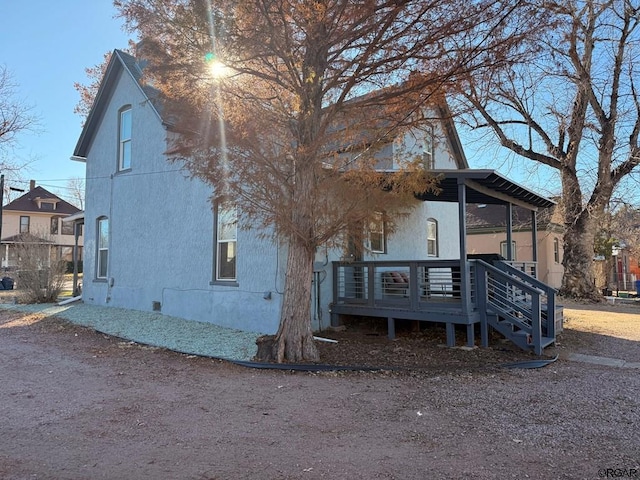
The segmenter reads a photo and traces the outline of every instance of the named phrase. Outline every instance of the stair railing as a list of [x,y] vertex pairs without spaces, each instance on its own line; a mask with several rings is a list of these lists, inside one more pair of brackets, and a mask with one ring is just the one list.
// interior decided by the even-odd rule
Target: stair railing
[[556,289],[525,273],[507,262],[498,261],[493,266],[517,278],[521,281],[530,285],[544,292],[544,294],[541,298],[541,304],[546,306],[547,313],[546,324],[546,337],[556,338],[556,297],[557,291]]
[[[542,354],[542,321],[541,300],[545,292],[513,275],[481,260],[471,260],[475,262],[476,274],[476,283],[478,304],[483,316],[483,344],[487,338],[487,315],[495,315],[512,325],[513,336],[505,333],[514,342],[517,335],[526,335],[527,343],[531,344],[537,356]],[[513,269],[521,273],[518,269]]]

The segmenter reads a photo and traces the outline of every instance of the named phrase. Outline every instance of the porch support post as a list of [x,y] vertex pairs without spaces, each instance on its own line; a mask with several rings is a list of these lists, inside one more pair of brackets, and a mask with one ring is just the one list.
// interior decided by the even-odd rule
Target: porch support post
[[[466,228],[466,186],[463,179],[458,179],[458,199],[459,235],[460,279],[460,289],[462,313],[464,315],[468,314],[471,302],[470,281],[470,269],[467,260],[467,254],[466,239],[467,235]],[[452,279],[455,283],[455,278]]]
[[78,282],[79,268],[78,269],[79,253],[79,234],[81,226],[81,223],[77,222],[74,222],[74,236],[73,259],[73,296],[79,296]]
[[507,261],[514,261],[514,254],[512,246],[512,237],[513,239],[512,231],[513,227],[512,222],[512,218],[513,208],[511,203],[507,203],[506,208],[506,247]]
[[533,269],[533,274],[534,278],[537,278],[537,274],[538,270],[537,265],[538,258],[537,235],[537,212],[534,210],[531,211],[532,235],[532,260],[534,263]]

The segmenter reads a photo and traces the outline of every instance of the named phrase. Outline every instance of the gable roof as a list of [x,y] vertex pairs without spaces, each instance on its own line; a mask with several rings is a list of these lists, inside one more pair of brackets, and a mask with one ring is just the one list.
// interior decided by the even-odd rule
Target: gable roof
[[90,145],[106,109],[120,74],[124,73],[130,76],[163,124],[167,124],[160,115],[159,92],[152,87],[142,83],[142,66],[134,57],[116,48],[112,54],[94,101],[75,148],[72,159],[81,161],[85,160]]
[[[34,212],[42,212],[50,214],[69,215],[79,212],[81,210],[40,186],[37,186],[13,201],[3,207],[3,210],[13,211]],[[51,210],[41,209],[37,200],[48,200],[55,200],[55,209]]]

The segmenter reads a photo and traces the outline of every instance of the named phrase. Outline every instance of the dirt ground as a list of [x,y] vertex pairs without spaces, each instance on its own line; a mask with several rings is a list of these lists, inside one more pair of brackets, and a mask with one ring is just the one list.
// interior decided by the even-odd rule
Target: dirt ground
[[[313,479],[538,478],[543,479],[640,478],[640,369],[593,365],[566,360],[571,352],[640,361],[640,306],[581,305],[565,303],[565,332],[559,337],[559,345],[546,352],[546,358],[559,354],[560,360],[542,369],[507,369],[501,365],[536,358],[494,338],[490,349],[443,348],[444,332],[433,326],[417,332],[412,324],[398,326],[398,340],[388,341],[383,323],[352,325],[344,332],[322,332],[340,343],[320,343],[323,361],[334,364],[387,366],[396,370],[312,373],[249,369],[218,361],[137,345],[57,320],[0,311],[0,479]],[[464,334],[460,332],[459,345],[464,345]]]

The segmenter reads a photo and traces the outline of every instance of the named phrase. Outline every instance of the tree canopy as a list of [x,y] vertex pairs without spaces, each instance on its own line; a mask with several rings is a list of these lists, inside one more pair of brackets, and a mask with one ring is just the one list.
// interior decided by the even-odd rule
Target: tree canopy
[[[149,82],[162,93],[164,113],[175,131],[169,157],[184,162],[192,174],[212,184],[215,197],[225,196],[237,204],[239,211],[266,235],[274,234],[288,247],[287,275],[280,326],[272,355],[277,361],[317,360],[310,329],[310,289],[314,256],[319,245],[343,243],[346,232],[355,232],[377,212],[397,212],[412,205],[413,194],[436,186],[418,158],[408,160],[395,175],[383,174],[377,168],[379,150],[407,130],[429,124],[430,106],[441,104],[448,86],[481,67],[487,70],[508,59],[508,53],[538,24],[536,7],[519,1],[363,0],[298,1],[294,0],[225,0],[214,3],[206,0],[119,0],[115,2],[130,29],[137,31],[142,41],[136,54],[147,61],[146,73]],[[226,68],[227,75],[217,75]]]
[[565,271],[561,292],[572,297],[597,298],[591,271],[594,248],[594,233],[614,192],[624,178],[633,172],[640,162],[640,100],[637,82],[639,65],[636,58],[640,52],[639,3],[629,0],[590,0],[544,1],[539,6],[552,21],[535,35],[527,38],[529,56],[514,61],[506,68],[473,72],[468,81],[460,84],[459,94],[464,100],[468,123],[474,128],[491,130],[501,145],[522,158],[550,167],[558,172],[561,182],[565,229],[563,262]]

